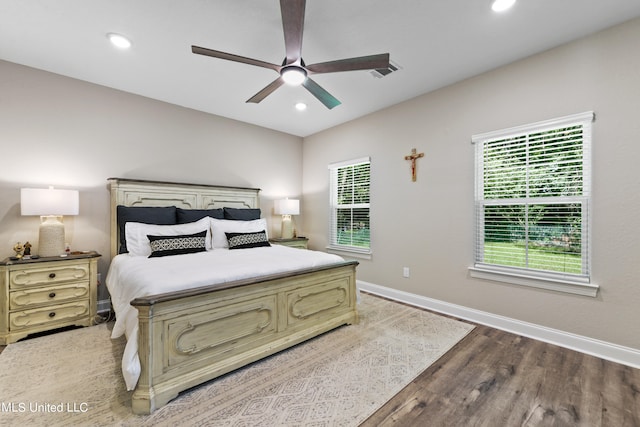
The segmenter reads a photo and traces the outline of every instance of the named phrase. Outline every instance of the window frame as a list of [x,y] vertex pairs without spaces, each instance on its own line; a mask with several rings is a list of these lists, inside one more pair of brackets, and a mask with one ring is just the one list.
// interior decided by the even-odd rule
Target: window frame
[[[474,205],[475,215],[474,264],[469,269],[471,277],[595,297],[599,287],[591,282],[591,177],[592,171],[591,162],[592,126],[595,116],[593,111],[582,113],[500,130],[479,134],[472,136],[472,143],[475,147],[475,201]],[[581,274],[542,270],[529,267],[514,267],[484,262],[485,238],[485,221],[484,214],[486,206],[499,206],[510,204],[529,206],[542,203],[551,205],[556,204],[581,203]],[[529,192],[532,187],[527,181],[527,195],[523,198],[485,198],[484,155],[484,144],[511,138],[515,139],[533,134],[560,129],[582,124],[582,194],[573,196],[530,197]],[[526,169],[528,174],[533,170],[527,160]]]
[[[371,245],[371,161],[370,157],[363,157],[354,159],[328,164],[329,176],[329,230],[327,250],[330,252],[343,253],[350,256],[361,258],[370,259],[372,254]],[[369,247],[363,247],[351,245],[338,244],[337,239],[338,234],[337,229],[338,209],[367,209],[369,220]],[[368,163],[369,167],[369,179],[366,183],[368,186],[368,203],[348,204],[338,204],[338,184],[337,182],[338,170],[356,166]]]

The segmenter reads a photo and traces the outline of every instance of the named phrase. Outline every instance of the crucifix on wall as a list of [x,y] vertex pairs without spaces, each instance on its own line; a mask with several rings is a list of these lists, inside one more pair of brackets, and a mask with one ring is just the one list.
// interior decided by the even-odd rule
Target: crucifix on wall
[[416,160],[419,158],[424,157],[424,153],[417,153],[416,147],[411,150],[411,154],[404,157],[406,161],[407,160],[411,161],[412,181],[415,182],[416,180]]

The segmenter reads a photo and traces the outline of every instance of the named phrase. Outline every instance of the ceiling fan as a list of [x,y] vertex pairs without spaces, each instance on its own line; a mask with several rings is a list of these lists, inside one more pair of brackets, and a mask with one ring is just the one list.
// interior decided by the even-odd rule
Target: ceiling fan
[[258,103],[268,96],[285,83],[302,85],[330,110],[342,103],[308,76],[315,74],[360,70],[384,69],[389,67],[389,53],[351,58],[307,65],[303,61],[301,53],[306,0],[280,0],[285,43],[286,56],[281,65],[277,65],[259,60],[192,45],[192,53],[248,64],[271,69],[279,73],[279,77],[245,102]]

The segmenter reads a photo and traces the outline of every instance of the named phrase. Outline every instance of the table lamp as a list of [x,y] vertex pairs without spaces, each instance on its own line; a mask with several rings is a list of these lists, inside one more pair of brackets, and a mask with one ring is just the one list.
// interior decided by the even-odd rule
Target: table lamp
[[282,200],[275,200],[274,205],[274,213],[278,215],[282,215],[281,238],[286,239],[290,239],[294,237],[293,228],[292,215],[298,215],[300,210],[299,204],[299,200],[291,199],[284,199]]
[[41,216],[41,221],[39,232],[38,255],[42,257],[58,256],[65,253],[65,230],[62,221],[62,215],[78,215],[79,211],[79,194],[77,190],[63,190],[50,188],[48,189],[39,189],[25,188],[21,189],[21,215],[25,216],[32,215],[37,215]]

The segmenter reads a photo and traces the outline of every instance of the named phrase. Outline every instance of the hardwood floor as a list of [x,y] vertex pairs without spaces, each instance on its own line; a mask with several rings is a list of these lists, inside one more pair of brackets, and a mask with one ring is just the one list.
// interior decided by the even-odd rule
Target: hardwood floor
[[489,427],[534,426],[640,427],[640,370],[542,342],[479,325],[471,333],[363,423],[361,427],[394,426],[485,426]]
[[368,419],[361,426],[503,426],[640,426],[640,369],[636,369],[535,340],[479,325],[464,339]]

